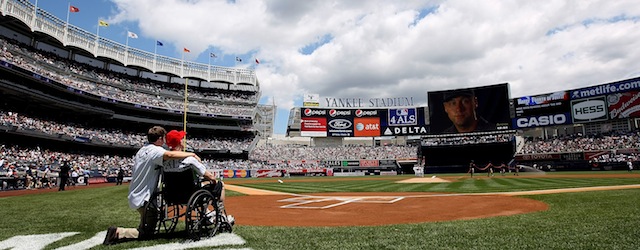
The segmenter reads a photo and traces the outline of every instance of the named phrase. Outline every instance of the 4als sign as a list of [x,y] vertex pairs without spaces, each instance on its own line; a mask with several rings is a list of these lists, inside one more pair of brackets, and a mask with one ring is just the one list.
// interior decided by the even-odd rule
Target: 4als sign
[[608,107],[604,96],[600,96],[600,97],[575,100],[571,102],[572,115],[574,123],[589,122],[607,120],[608,118]]

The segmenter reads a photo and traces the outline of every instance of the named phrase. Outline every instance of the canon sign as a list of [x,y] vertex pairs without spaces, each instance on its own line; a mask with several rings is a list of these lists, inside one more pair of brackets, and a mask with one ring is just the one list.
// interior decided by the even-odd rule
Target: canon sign
[[515,128],[523,128],[534,127],[547,126],[560,125],[569,123],[568,114],[554,114],[550,115],[534,116],[529,117],[515,118],[513,124]]
[[304,113],[305,116],[317,116],[326,115],[326,110],[315,109],[311,109],[307,108],[308,109],[305,109],[303,113]]
[[592,99],[584,101],[572,102],[572,113],[574,121],[593,121],[598,120],[607,119],[607,104],[603,98],[599,98],[597,99]]

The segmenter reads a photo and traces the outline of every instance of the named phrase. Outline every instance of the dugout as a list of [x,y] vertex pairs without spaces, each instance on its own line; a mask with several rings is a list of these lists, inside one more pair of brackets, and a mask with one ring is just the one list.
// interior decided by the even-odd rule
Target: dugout
[[470,161],[473,160],[479,168],[486,166],[490,161],[494,165],[499,165],[503,162],[508,165],[514,158],[516,147],[515,131],[496,131],[494,132],[488,132],[461,134],[435,135],[423,137],[419,149],[419,159],[423,159],[426,173],[435,173],[452,172],[456,173],[467,172]]

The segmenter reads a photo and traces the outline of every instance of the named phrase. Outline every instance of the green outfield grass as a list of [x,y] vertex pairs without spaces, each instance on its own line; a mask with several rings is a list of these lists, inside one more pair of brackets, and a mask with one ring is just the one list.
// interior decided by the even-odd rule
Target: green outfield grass
[[[383,226],[333,227],[265,227],[236,225],[234,233],[246,240],[246,244],[235,246],[222,246],[218,249],[467,249],[640,249],[640,189],[601,191],[525,196],[549,204],[549,210],[535,213],[481,219]],[[111,225],[134,226],[138,224],[138,216],[136,212],[128,208],[126,197],[128,185],[12,197],[0,198],[0,242],[17,235],[43,234],[61,232],[80,232],[80,234],[68,237],[49,245],[45,249],[55,249],[88,239]],[[458,175],[443,175],[448,178],[460,178],[459,182],[428,184],[399,184],[394,182],[414,176],[343,178],[339,177],[287,178],[282,184],[273,179],[257,182],[253,180],[225,180],[229,184],[294,193],[325,192],[494,192],[549,189],[575,187],[640,184],[640,175],[633,173],[634,178],[612,178],[606,175],[613,172],[586,172],[590,174],[603,173],[600,178],[561,177],[541,178],[534,176],[524,176],[520,178],[502,177],[471,179]],[[179,238],[125,243],[109,247],[97,246],[92,249],[124,249],[183,241]],[[235,192],[228,192],[228,196],[243,195]]]

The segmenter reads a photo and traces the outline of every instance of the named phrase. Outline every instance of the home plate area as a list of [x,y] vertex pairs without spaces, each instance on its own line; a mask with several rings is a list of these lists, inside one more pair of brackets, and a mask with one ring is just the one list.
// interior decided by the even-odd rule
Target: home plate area
[[299,196],[280,200],[277,202],[291,203],[291,204],[280,206],[280,208],[295,208],[318,209],[326,209],[344,205],[354,203],[376,203],[387,204],[394,203],[405,198],[400,196]]

